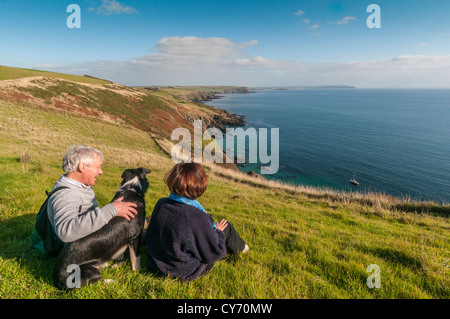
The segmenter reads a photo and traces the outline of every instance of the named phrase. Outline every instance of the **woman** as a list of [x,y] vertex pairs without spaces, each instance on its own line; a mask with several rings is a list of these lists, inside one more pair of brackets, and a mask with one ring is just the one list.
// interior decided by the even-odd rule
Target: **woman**
[[207,187],[207,177],[201,165],[196,163],[180,163],[175,165],[165,177],[165,182],[171,192],[169,197],[160,199],[155,206],[146,232],[146,245],[148,253],[147,265],[149,270],[153,272],[159,272],[165,275],[169,274],[182,280],[191,281],[208,272],[218,260],[226,256],[227,252],[234,254],[248,251],[248,247],[237,233],[232,224],[224,219],[215,224],[212,218],[204,209],[197,200],[205,191]]

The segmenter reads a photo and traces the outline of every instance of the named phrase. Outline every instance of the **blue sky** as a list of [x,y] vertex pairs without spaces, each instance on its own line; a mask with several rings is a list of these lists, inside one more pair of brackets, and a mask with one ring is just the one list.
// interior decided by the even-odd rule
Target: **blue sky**
[[[245,85],[252,86],[319,85],[347,84],[362,87],[450,87],[450,0],[419,1],[415,0],[302,0],[292,1],[240,0],[216,1],[94,0],[46,1],[0,0],[0,64],[5,65],[103,77],[126,85]],[[68,29],[66,7],[75,3],[81,7],[81,28]],[[369,29],[366,22],[370,14],[366,12],[367,5],[378,4],[381,10],[381,29]]]

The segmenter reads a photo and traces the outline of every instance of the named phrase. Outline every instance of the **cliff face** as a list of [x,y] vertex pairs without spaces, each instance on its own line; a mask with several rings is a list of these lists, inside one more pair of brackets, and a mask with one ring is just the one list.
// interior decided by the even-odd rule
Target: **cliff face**
[[196,102],[210,101],[211,100],[216,99],[219,97],[215,94],[217,93],[209,92],[197,91],[199,92],[194,92],[187,95],[186,97],[187,101]]
[[[64,111],[94,118],[122,125],[130,125],[163,138],[169,139],[173,130],[178,127],[192,128],[194,120],[201,119],[204,123],[204,127],[216,127],[223,131],[228,126],[236,127],[245,125],[244,117],[203,104],[197,101],[218,97],[212,92],[185,90],[181,88],[168,89],[160,88],[153,90],[141,88],[134,88],[112,83],[105,84],[81,83],[59,78],[35,76],[8,80],[0,81],[0,99],[26,104],[35,108],[43,108]],[[247,88],[229,88],[220,92],[247,92]]]
[[[187,95],[186,98],[188,101],[195,102],[199,102],[208,101],[221,98],[218,94],[239,94],[252,93],[251,89],[247,87],[243,87],[217,88],[212,88],[206,89],[202,87],[198,87],[198,90]],[[181,89],[183,88],[178,88]]]
[[245,116],[240,115],[231,113],[225,110],[217,109],[213,115],[186,113],[181,113],[182,117],[189,123],[193,126],[195,120],[202,120],[204,128],[210,128],[214,127],[220,130],[225,133],[227,127],[241,127],[246,125]]
[[252,91],[250,88],[246,87],[234,87],[232,88],[228,88],[215,91],[213,91],[217,94],[235,94],[248,93],[252,93]]

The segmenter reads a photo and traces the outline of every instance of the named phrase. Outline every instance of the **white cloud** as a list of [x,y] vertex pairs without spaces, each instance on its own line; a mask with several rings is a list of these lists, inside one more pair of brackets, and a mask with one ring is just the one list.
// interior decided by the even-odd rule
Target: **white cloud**
[[179,56],[197,56],[201,57],[208,56],[214,57],[231,56],[242,54],[238,51],[239,44],[229,39],[216,37],[208,38],[201,38],[190,36],[185,37],[166,37],[160,40],[154,47],[158,54],[163,54]]
[[258,43],[258,41],[256,40],[252,40],[246,43],[243,43],[238,45],[239,48],[245,48],[257,45]]
[[[313,30],[315,30],[319,28],[321,26],[317,23],[315,23],[311,25],[310,26],[311,20],[307,18],[304,18],[303,21],[303,23],[309,25],[308,28],[308,29]],[[304,11],[300,10],[299,10],[295,12],[294,15],[298,16],[302,16],[306,13]],[[318,35],[322,33],[320,32],[318,32],[313,34]]]
[[172,66],[176,65],[183,69],[183,67],[194,66],[201,68],[207,65],[223,65],[231,62],[236,59],[244,58],[248,55],[244,53],[243,49],[256,45],[259,41],[255,40],[243,43],[237,43],[229,39],[216,37],[208,38],[201,38],[190,36],[185,37],[166,37],[160,40],[153,48],[156,53],[137,58],[132,60],[133,63],[140,64],[155,65],[161,62],[165,64],[169,63]]
[[405,55],[387,59],[364,61],[352,61],[343,63],[313,64],[307,67],[311,81],[327,83],[353,84],[359,87],[408,88],[424,88],[449,87],[450,75],[450,56]]
[[81,75],[87,74],[128,85],[232,85],[255,86],[320,85],[345,84],[366,87],[418,88],[449,87],[450,79],[450,56],[405,55],[386,59],[362,61],[350,61],[342,63],[305,63],[272,59],[261,56],[253,56],[246,53],[245,49],[258,43],[256,40],[240,43],[224,38],[172,37],[166,37],[157,42],[153,49],[154,53],[124,61],[95,61],[69,66],[48,66],[47,70]]
[[357,21],[358,19],[356,17],[348,16],[340,20],[334,22],[332,21],[328,21],[327,24],[332,24],[345,25],[349,24],[349,22],[353,21]]
[[134,8],[120,3],[115,0],[102,0],[102,4],[96,8],[92,7],[88,8],[89,11],[92,11],[97,13],[98,14],[104,15],[108,16],[114,14],[123,14],[121,13],[129,14],[138,13],[138,11]]
[[61,65],[47,64],[37,64],[39,65],[35,65],[32,67],[39,69],[51,69],[65,67]]

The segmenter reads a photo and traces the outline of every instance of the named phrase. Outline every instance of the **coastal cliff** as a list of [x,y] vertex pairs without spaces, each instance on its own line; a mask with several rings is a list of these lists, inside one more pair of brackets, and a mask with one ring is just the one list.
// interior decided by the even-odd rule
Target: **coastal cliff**
[[194,124],[194,120],[202,120],[204,127],[214,127],[220,130],[225,133],[227,127],[242,127],[246,125],[245,116],[231,113],[225,110],[220,109],[216,109],[215,114],[211,115],[205,115],[186,113],[180,113],[185,120],[192,125]]
[[[200,118],[204,123],[205,127],[216,127],[223,131],[228,126],[236,127],[245,125],[244,117],[236,114],[201,103],[205,99],[218,98],[217,93],[235,93],[250,92],[249,88],[236,87],[129,87],[92,77],[84,77],[45,72],[30,71],[31,76],[27,76],[26,70],[0,66],[0,71],[10,77],[0,82],[0,99],[7,101],[28,105],[37,108],[49,109],[81,115],[121,125],[129,125],[169,140],[173,130],[178,127],[185,127],[192,129],[193,121]],[[20,73],[20,77],[13,76]]]
[[[229,87],[225,88],[203,87],[198,87],[198,89],[186,95],[185,98],[187,101],[196,102],[200,102],[209,101],[220,98],[220,94],[245,94],[254,92],[250,88],[246,87]],[[177,87],[177,89],[182,90],[186,89],[183,87]]]
[[[194,120],[201,120],[206,127],[216,127],[225,133],[226,127],[242,127],[246,125],[245,116],[228,112],[228,111],[204,104],[203,102],[221,98],[220,94],[244,94],[253,93],[252,89],[245,87],[207,87],[203,86],[193,87],[144,87],[144,89],[154,92],[162,93],[166,92],[176,99],[177,107],[180,115],[189,123],[193,126]],[[203,112],[197,112],[196,109],[201,109]]]

